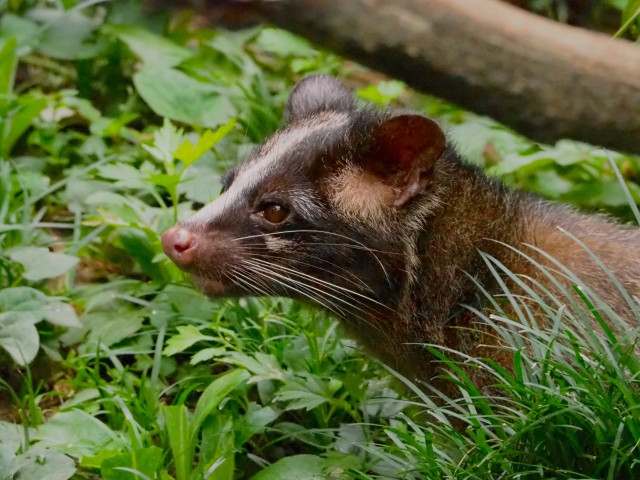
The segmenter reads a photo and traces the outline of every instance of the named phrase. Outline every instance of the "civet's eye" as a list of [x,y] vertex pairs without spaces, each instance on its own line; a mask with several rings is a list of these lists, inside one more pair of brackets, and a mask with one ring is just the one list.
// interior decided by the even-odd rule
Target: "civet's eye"
[[260,213],[265,219],[271,223],[278,224],[283,222],[287,218],[289,214],[289,210],[281,205],[277,204],[270,204],[265,207]]

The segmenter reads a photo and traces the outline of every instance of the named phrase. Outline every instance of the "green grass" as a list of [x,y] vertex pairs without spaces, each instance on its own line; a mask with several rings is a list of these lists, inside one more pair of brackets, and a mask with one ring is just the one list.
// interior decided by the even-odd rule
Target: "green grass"
[[[519,318],[506,317],[499,298],[490,313],[478,312],[480,320],[490,322],[514,354],[514,374],[484,360],[468,358],[467,363],[494,373],[502,400],[483,398],[454,364],[450,381],[458,385],[462,396],[454,401],[433,391],[431,397],[358,350],[330,317],[286,299],[247,299],[211,302],[197,292],[161,252],[159,234],[218,195],[220,174],[279,126],[288,91],[303,74],[323,72],[354,80],[363,70],[284,32],[269,27],[233,33],[191,29],[188,15],[169,18],[142,12],[137,2],[115,2],[97,5],[64,1],[54,4],[15,0],[0,4],[0,371],[0,479],[186,479],[429,478],[637,478],[640,471],[640,393],[636,330],[619,329],[620,319],[575,277],[580,295],[569,289],[552,299],[536,288],[526,290],[529,301],[506,294],[506,301],[518,303]],[[407,90],[402,83],[391,80],[360,86],[359,99],[386,105],[407,105],[440,118],[467,156],[507,182],[586,209],[604,210],[626,219],[635,218],[629,200],[640,201],[640,160],[636,157],[604,152],[566,140],[551,146],[537,145],[488,120]],[[498,275],[521,282],[490,257],[485,259]],[[529,302],[543,304],[543,315],[533,316]],[[593,331],[592,321],[613,327]],[[538,330],[539,322],[549,322],[554,328]],[[628,298],[638,311],[638,299]]]

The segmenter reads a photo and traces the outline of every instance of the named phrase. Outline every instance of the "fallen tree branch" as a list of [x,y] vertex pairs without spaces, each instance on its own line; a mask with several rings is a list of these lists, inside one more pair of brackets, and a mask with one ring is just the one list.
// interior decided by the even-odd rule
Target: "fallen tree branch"
[[614,149],[640,154],[640,47],[624,40],[611,39],[602,34],[557,23],[529,13],[497,0],[312,0],[245,2],[234,0],[226,3],[258,10],[264,20],[307,38],[315,43],[381,72],[404,81],[414,89],[441,97],[471,111],[487,115],[538,141],[550,143],[562,138],[571,138]]

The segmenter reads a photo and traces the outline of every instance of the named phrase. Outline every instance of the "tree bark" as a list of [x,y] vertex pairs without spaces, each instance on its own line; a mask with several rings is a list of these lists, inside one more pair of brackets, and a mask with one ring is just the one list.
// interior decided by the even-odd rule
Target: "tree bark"
[[316,0],[266,1],[258,2],[229,2],[258,8],[263,19],[277,26],[294,32],[325,48],[403,81],[416,90],[438,96],[479,114],[486,114],[534,140],[550,143],[563,138],[570,138],[613,149],[640,154],[640,47],[628,41],[610,38],[602,34],[554,22],[524,11],[498,0]]

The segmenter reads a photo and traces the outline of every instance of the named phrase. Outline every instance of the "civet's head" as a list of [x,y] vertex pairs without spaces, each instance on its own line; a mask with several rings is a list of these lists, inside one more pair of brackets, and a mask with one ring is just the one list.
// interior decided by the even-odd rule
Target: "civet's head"
[[419,115],[357,108],[348,90],[334,78],[326,75],[308,76],[297,84],[287,103],[287,125],[260,146],[241,164],[230,170],[224,177],[222,195],[190,218],[164,233],[162,237],[164,251],[182,269],[191,273],[196,284],[206,293],[214,297],[248,295],[279,295],[311,300],[338,314],[355,309],[367,310],[375,302],[384,301],[405,282],[407,241],[418,216],[424,214],[437,161],[443,155],[446,145],[445,135],[434,121]]

